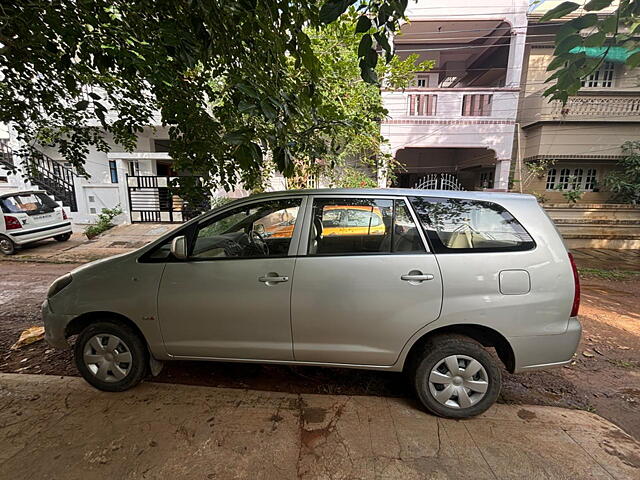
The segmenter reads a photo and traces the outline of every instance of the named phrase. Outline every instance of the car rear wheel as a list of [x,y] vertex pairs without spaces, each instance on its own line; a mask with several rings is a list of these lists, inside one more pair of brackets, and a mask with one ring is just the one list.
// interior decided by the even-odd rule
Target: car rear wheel
[[87,382],[100,390],[116,392],[126,390],[135,386],[143,379],[147,372],[148,354],[144,342],[135,331],[126,325],[106,321],[92,324],[85,328],[80,334],[75,344],[75,363],[80,373]]
[[66,233],[54,236],[54,239],[59,242],[64,242],[69,240],[70,239],[72,234],[69,232],[70,233]]
[[11,255],[15,253],[16,247],[14,242],[9,238],[5,236],[1,235],[0,236],[0,252],[6,255]]
[[451,335],[434,337],[426,346],[416,360],[413,371],[413,383],[419,399],[426,409],[439,416],[450,418],[465,418],[474,416],[484,412],[497,400],[501,387],[501,371],[496,360],[479,343],[468,337]]

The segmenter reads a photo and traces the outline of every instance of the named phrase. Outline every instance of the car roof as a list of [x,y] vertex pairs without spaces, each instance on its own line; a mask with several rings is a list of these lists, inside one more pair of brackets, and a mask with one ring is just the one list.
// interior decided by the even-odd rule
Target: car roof
[[21,190],[11,191],[3,193],[0,193],[0,198],[4,198],[20,194],[42,193],[46,194],[46,191],[42,190],[32,189],[28,190]]
[[280,191],[263,193],[244,197],[253,199],[266,198],[274,196],[297,195],[314,195],[318,196],[327,195],[364,195],[387,196],[423,196],[449,198],[455,198],[493,201],[523,199],[535,199],[534,195],[504,192],[469,191],[410,189],[389,188],[351,189],[336,189],[326,188],[324,189],[284,190]]

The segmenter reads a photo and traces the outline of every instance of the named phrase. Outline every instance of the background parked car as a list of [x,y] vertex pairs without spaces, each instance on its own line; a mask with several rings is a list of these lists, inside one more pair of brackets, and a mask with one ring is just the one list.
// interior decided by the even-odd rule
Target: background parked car
[[71,237],[72,231],[71,224],[63,208],[52,199],[44,191],[32,190],[4,194],[0,195],[0,210],[4,220],[0,222],[0,252],[6,255],[15,254],[16,247],[48,238],[53,238],[59,241],[66,241]]

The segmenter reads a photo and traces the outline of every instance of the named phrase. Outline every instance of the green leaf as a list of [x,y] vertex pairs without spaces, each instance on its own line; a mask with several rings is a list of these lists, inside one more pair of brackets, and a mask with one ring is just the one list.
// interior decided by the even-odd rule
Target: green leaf
[[238,130],[236,131],[227,133],[223,138],[223,142],[233,145],[241,145],[249,141],[249,133],[245,130]]
[[75,108],[79,110],[86,110],[89,104],[89,101],[87,100],[80,100],[82,101],[78,101],[75,105]]
[[375,68],[377,64],[378,59],[378,55],[375,49],[369,49],[367,53],[364,58],[365,61],[368,67]]
[[334,22],[341,15],[342,15],[351,4],[355,3],[356,0],[327,0],[320,9],[319,16],[320,23],[327,24]]
[[355,28],[356,33],[363,33],[368,31],[371,27],[371,21],[368,16],[362,15],[358,18],[358,20],[356,24],[356,30]]
[[555,50],[555,55],[561,55],[567,53],[572,49],[582,44],[582,38],[580,35],[574,34],[575,35],[569,36],[562,40]]
[[373,42],[372,40],[372,36],[368,34],[364,34],[366,35],[363,35],[360,41],[358,48],[358,57],[362,58],[366,56],[368,52],[372,47]]
[[601,10],[607,7],[613,3],[613,0],[590,0],[584,7],[585,12],[586,11],[596,11]]
[[609,33],[613,33],[617,30],[618,20],[617,16],[611,15],[599,23],[598,29],[602,32]]
[[269,100],[270,99],[263,99],[260,104],[262,111],[267,119],[272,120],[276,118],[277,116],[277,112],[273,105]]
[[626,63],[630,68],[634,68],[640,65],[640,52],[637,52],[628,57]]
[[573,26],[577,31],[581,30],[595,26],[598,22],[598,15],[594,13],[590,13],[585,15],[578,17],[567,22],[567,24]]
[[580,6],[579,4],[572,2],[566,1],[557,6],[549,11],[541,17],[540,22],[545,22],[554,19],[561,18],[578,9]]
[[584,39],[583,44],[586,47],[592,47],[601,46],[604,44],[606,37],[605,33],[601,32],[598,32],[589,36]]
[[378,43],[387,53],[391,53],[391,47],[388,40],[387,36],[382,32],[377,32],[373,35]]

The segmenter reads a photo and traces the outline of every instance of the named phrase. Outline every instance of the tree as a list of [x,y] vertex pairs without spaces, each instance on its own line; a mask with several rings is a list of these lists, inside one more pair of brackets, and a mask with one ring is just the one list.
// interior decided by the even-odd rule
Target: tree
[[[322,29],[308,31],[314,53],[320,62],[316,84],[318,100],[317,112],[326,117],[342,119],[329,130],[318,136],[318,142],[331,146],[318,163],[309,157],[298,157],[294,163],[298,167],[294,178],[298,180],[297,186],[305,187],[308,174],[327,176],[338,186],[373,186],[378,183],[372,180],[383,157],[389,161],[382,148],[385,141],[380,132],[380,121],[389,114],[383,106],[379,85],[366,82],[361,78],[358,62],[360,35],[357,31],[357,12],[352,6],[347,14]],[[435,62],[427,61],[418,63],[418,54],[412,54],[403,59],[397,56],[392,57],[388,63],[380,62],[375,69],[375,76],[384,80],[386,89],[405,89],[414,81],[415,73],[433,68]]]
[[[567,1],[560,4],[545,14],[539,21],[544,22],[557,19],[573,14],[573,18],[564,23],[556,35],[555,43],[554,58],[548,66],[547,71],[554,72],[546,81],[555,81],[544,93],[553,100],[559,100],[566,104],[569,96],[577,93],[581,86],[581,80],[598,69],[608,55],[613,53],[613,49],[622,56],[621,61],[634,68],[640,64],[640,52],[638,41],[635,37],[640,33],[640,0],[621,0],[616,8],[604,15],[601,11],[611,6],[615,0],[590,0],[583,4]],[[592,58],[587,56],[586,50],[601,47],[601,53]],[[587,31],[585,35],[581,33]]]
[[[166,0],[16,0],[0,7],[0,122],[12,123],[20,140],[30,144],[39,143],[52,146],[82,174],[84,160],[91,146],[106,152],[109,148],[103,133],[111,135],[116,143],[128,150],[134,149],[136,137],[158,111],[171,139],[170,152],[178,167],[202,175],[206,187],[229,187],[240,181],[255,182],[266,162],[265,153],[270,152],[277,169],[289,175],[293,173],[293,158],[319,158],[331,152],[332,144],[326,142],[327,133],[347,120],[322,102],[318,80],[321,69],[309,33],[335,21],[356,0],[330,0],[323,2],[296,0],[224,0],[213,2],[178,2]],[[391,61],[391,48],[387,39],[402,17],[408,1],[363,0],[357,3],[358,62],[362,79],[376,85],[377,48]]]
[[622,150],[626,157],[618,161],[621,171],[614,171],[608,174],[605,180],[606,186],[611,190],[614,195],[614,199],[625,203],[640,204],[640,141],[627,141],[622,146]]

